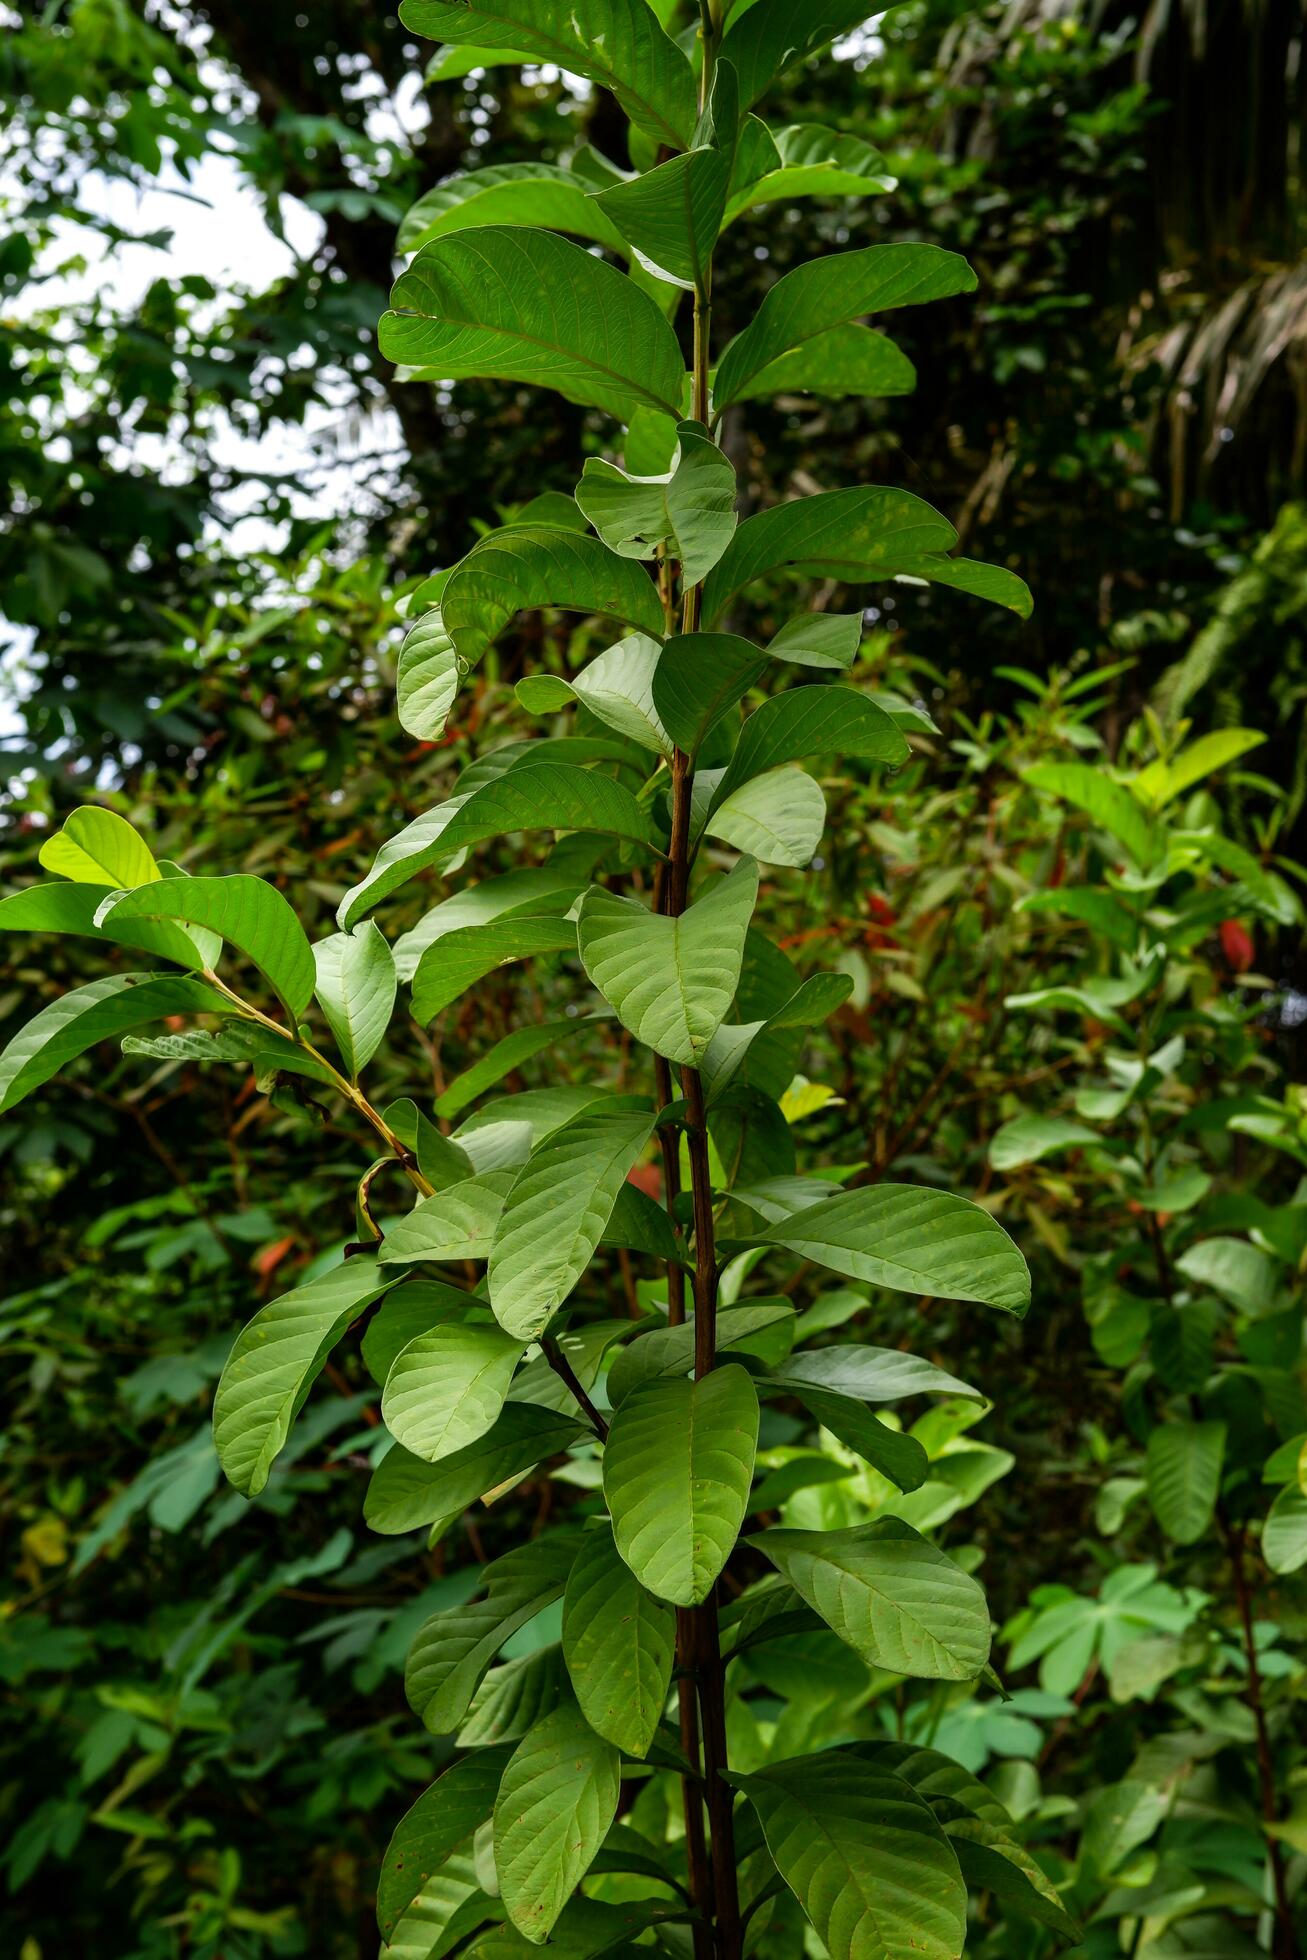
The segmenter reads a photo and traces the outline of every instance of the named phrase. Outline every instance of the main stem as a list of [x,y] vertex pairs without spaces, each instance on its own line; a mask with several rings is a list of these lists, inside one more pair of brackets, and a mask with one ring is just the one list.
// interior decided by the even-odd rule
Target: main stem
[[[688,1855],[692,1897],[703,1922],[695,1931],[695,1960],[741,1960],[742,1934],[733,1824],[733,1792],[722,1776],[727,1766],[724,1668],[721,1655],[716,1594],[698,1607],[677,1612],[682,1744],[697,1770],[702,1746],[702,1785],[687,1778],[684,1784]],[[680,1071],[694,1222],[693,1289],[696,1380],[710,1373],[716,1362],[717,1262],[705,1097],[699,1071],[687,1066]],[[678,749],[672,761],[672,826],[668,859],[657,897],[661,911],[674,919],[686,910],[692,857],[691,834],[692,762]],[[694,296],[693,419],[708,426],[712,273],[707,271]],[[703,60],[701,100],[706,102],[711,88],[721,10],[719,0],[701,0]],[[680,1190],[680,1165],[676,1131],[665,1125],[662,1134],[666,1193],[669,1205]],[[681,631],[690,634],[700,629],[702,591],[697,583],[683,591]],[[679,1267],[669,1277],[669,1319],[677,1323],[684,1318],[684,1280]],[[656,1061],[658,1094],[665,1108],[671,1102],[672,1076],[665,1059]],[[710,1862],[705,1855],[702,1819],[706,1803],[711,1840]]]

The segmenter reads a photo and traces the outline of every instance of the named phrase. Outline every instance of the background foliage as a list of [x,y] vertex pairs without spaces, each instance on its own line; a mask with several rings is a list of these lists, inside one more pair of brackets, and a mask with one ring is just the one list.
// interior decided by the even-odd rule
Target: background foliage
[[[1029,626],[915,587],[887,587],[867,620],[866,673],[928,706],[941,731],[893,781],[834,809],[830,858],[790,885],[789,951],[838,944],[855,998],[808,1055],[796,1115],[834,1156],[992,1201],[1035,1267],[1035,1311],[1021,1332],[955,1306],[939,1313],[939,1352],[1004,1395],[971,1439],[942,1435],[931,1526],[982,1561],[1010,1696],[865,1705],[866,1733],[928,1738],[992,1780],[1089,1927],[1087,1953],[1268,1951],[1264,1803],[1242,1619],[1246,1585],[1286,1883],[1307,1840],[1298,1805],[1304,1592],[1262,1561],[1260,1471],[1250,1469],[1192,1535],[1156,1499],[1158,1406],[1257,1378],[1265,1400],[1220,1410],[1260,1462],[1301,1435],[1302,968],[1292,860],[1304,854],[1304,274],[1299,259],[1300,28],[1290,7],[1044,9],[1024,1],[983,10],[915,3],[794,79],[794,110],[866,137],[890,158],[899,189],[856,205],[765,210],[727,233],[717,271],[722,330],[743,324],[776,274],[821,247],[916,235],[969,255],[980,295],[900,317],[925,387],[890,403],[755,403],[737,466],[755,502],[815,482],[907,482],[951,515],[971,553],[1021,568],[1039,602]],[[420,576],[453,560],[520,490],[572,489],[585,412],[480,382],[447,399],[397,381],[374,347],[400,219],[418,195],[457,169],[615,140],[611,104],[543,73],[502,71],[421,90],[427,56],[389,16],[346,0],[308,10],[77,1],[16,14],[4,35],[3,610],[15,630],[0,857],[8,885],[28,877],[42,836],[88,794],[154,822],[156,850],[197,870],[269,867],[328,912],[378,843],[500,736],[522,668],[580,659],[567,622],[529,625],[485,664],[442,749],[408,745],[390,719],[400,605]],[[117,1956],[375,1955],[374,1870],[396,1818],[435,1767],[405,1708],[399,1674],[413,1627],[530,1522],[531,1489],[419,1559],[361,1526],[377,1395],[355,1364],[332,1374],[255,1509],[219,1486],[206,1415],[234,1325],[336,1248],[359,1142],[296,1100],[214,1072],[116,1066],[108,1054],[4,1126],[7,1555],[0,1774],[6,1873],[26,1960],[82,1949]],[[1067,1157],[992,1147],[1016,1117],[1085,1122],[1070,1096],[1111,1051],[1110,933],[1021,902],[1116,874],[1097,820],[1030,786],[1029,766],[1084,757],[1147,765],[1185,717],[1209,732],[1252,724],[1267,744],[1182,790],[1185,828],[1215,824],[1284,887],[1218,865],[1177,927],[1162,998],[1123,1008],[1131,1042],[1187,1036],[1183,1057]],[[150,277],[109,187],[202,179],[216,158],[303,247],[265,290]],[[550,1005],[511,975],[478,998],[478,1019],[395,1058],[442,1088],[493,1035]],[[1177,1359],[1158,1330],[1172,1264],[1209,1242],[1244,1244],[1273,1270],[1191,1274],[1207,1345]],[[15,940],[0,982],[0,1012],[92,975],[74,942]],[[858,1476],[788,1499],[796,1523],[855,1523],[878,1498]],[[991,1907],[975,1950],[1008,1957],[1054,1950],[1053,1936]],[[322,469],[349,488],[328,517],[303,479]],[[1060,984],[1081,989],[1070,1010],[1004,1003]],[[830,1732],[819,1694],[796,1747]],[[1210,1180],[1150,1204],[1166,1175]]]

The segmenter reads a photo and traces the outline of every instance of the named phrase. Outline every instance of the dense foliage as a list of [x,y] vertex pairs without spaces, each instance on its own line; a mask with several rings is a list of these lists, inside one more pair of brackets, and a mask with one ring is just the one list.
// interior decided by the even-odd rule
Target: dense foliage
[[[1251,387],[1229,421],[1234,474],[1150,481],[1148,418],[1167,414],[1167,356],[1120,371],[1120,328],[1176,196],[1154,169],[1168,98],[1110,28],[891,15],[886,45],[797,63],[758,105],[809,178],[725,227],[712,279],[717,403],[656,397],[690,424],[635,417],[625,458],[612,421],[659,388],[657,301],[700,383],[689,312],[630,249],[704,288],[700,245],[629,172],[719,171],[733,116],[710,94],[692,167],[623,132],[621,95],[445,51],[416,136],[368,128],[366,75],[401,93],[430,50],[334,7],[329,59],[291,14],[151,18],[86,2],[10,38],[22,221],[5,263],[15,289],[6,611],[36,635],[9,829],[6,1115],[12,1606],[4,1627],[6,1868],[26,1960],[76,1947],[132,1955],[376,1954],[409,1954],[518,1951],[555,1910],[561,1951],[712,1951],[685,1912],[695,1898],[732,1947],[731,1898],[709,1897],[686,1753],[708,1744],[709,1848],[733,1828],[747,1951],[834,1952],[956,1951],[967,1880],[970,1953],[1297,1953],[1304,1472],[1300,1281],[1307,1249],[1297,950],[1302,517],[1277,454],[1253,494],[1243,428],[1267,411]],[[248,180],[322,213],[323,244],[270,294],[161,283],[124,317],[99,298],[42,309],[41,287],[89,181],[203,158],[234,129]],[[476,345],[453,391],[393,377],[444,324],[468,221],[577,228],[631,270],[637,359],[561,403]],[[708,1509],[714,1556],[675,1572],[676,1519],[633,1549],[641,1403],[661,1501],[692,1361],[665,1320],[705,1301],[712,1242],[733,1421],[759,1425],[748,1531],[711,1591],[739,1518]],[[252,430],[384,398],[403,437],[342,523],[290,515],[295,486],[240,472],[285,548],[240,552],[214,447],[230,417]],[[1034,1311],[1023,1329],[964,1299],[1021,1292],[885,1260],[795,1233],[803,1209],[879,1219],[908,1196],[1010,1234],[1033,1270]],[[979,291],[862,327],[886,302],[857,288],[805,370],[774,277],[903,249],[971,256]],[[853,480],[789,643],[825,674],[766,659],[797,595],[773,576],[734,599],[714,645],[663,634],[744,543]],[[918,582],[950,547],[941,519],[902,562],[847,558],[900,493],[907,478],[1037,587],[1032,626]],[[379,883],[384,941],[348,891],[398,826],[471,793],[523,838],[470,829],[467,862]],[[632,897],[661,932],[688,898],[684,1050],[601,946]],[[186,1034],[211,997],[176,972],[131,1013],[171,1031],[113,1032],[130,967],[211,967],[215,923],[230,945],[223,978],[285,1027]],[[95,1049],[55,1084],[16,1031],[91,986]],[[240,1357],[307,1304],[303,1351],[272,1416],[240,1398]],[[559,1319],[536,1297],[558,1178],[576,1169]],[[476,1670],[437,1695],[407,1658],[484,1626]],[[394,1868],[434,1815],[445,1832],[443,1875],[418,1897]],[[635,1618],[643,1690],[606,1692],[604,1636]],[[764,864],[760,909],[731,986],[733,916],[748,853]],[[559,1840],[513,1842],[542,1753]],[[703,864],[672,898],[677,780]],[[914,1841],[910,1901],[898,1933],[876,1889]],[[930,1574],[908,1637],[900,1566],[880,1593],[874,1552]],[[474,1198],[439,1244],[440,1198],[402,1215],[405,1183]],[[605,274],[556,238],[541,293]],[[395,229],[415,260],[375,348]],[[501,806],[519,775],[579,805]],[[525,1230],[502,1238],[494,1216],[520,1177]],[[627,1410],[629,1438],[605,1471],[594,1444]],[[449,338],[424,345],[438,381],[460,372]],[[586,319],[616,334],[618,274]],[[271,1053],[309,1013],[313,1053]],[[1270,199],[1263,254],[1292,244]]]

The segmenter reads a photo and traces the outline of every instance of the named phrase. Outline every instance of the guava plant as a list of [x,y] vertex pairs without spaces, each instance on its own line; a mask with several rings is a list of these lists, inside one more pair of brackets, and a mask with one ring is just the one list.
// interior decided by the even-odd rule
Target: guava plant
[[[746,209],[887,190],[882,161],[862,141],[815,124],[772,130],[754,110],[778,73],[862,22],[863,4],[706,0],[684,32],[645,0],[405,2],[406,25],[443,44],[436,76],[507,62],[552,62],[613,95],[630,122],[629,169],[582,146],[567,167],[528,163],[473,172],[430,193],[404,225],[411,258],[380,327],[381,348],[421,386],[475,377],[552,390],[593,413],[594,444],[572,498],[543,496],[419,588],[398,665],[399,720],[413,738],[441,738],[466,675],[527,608],[607,621],[606,648],[575,671],[529,673],[520,705],[544,729],[478,756],[442,802],[399,831],[340,903],[337,931],[312,943],[290,898],[256,876],[187,876],[108,810],[81,808],[41,852],[56,880],[3,901],[6,927],[91,934],[137,958],[40,1012],[0,1060],[5,1110],[105,1038],[153,1058],[235,1063],[310,1100],[338,1096],[373,1141],[344,1258],[258,1312],[237,1338],[214,1401],[215,1446],[230,1482],[255,1499],[335,1345],[359,1335],[390,1438],[364,1507],[377,1532],[447,1534],[474,1505],[490,1534],[505,1494],[531,1477],[547,1492],[533,1528],[478,1570],[476,1593],[421,1626],[406,1667],[407,1698],[448,1765],[398,1826],[379,1882],[379,1926],[392,1956],[646,1950],[736,1960],[745,1951],[956,1960],[968,1939],[968,1892],[1000,1897],[1071,1938],[1075,1927],[991,1792],[954,1761],[854,1716],[811,1738],[776,1705],[774,1658],[849,1648],[867,1701],[909,1681],[967,1682],[987,1670],[992,1629],[981,1585],[910,1520],[932,1460],[966,1429],[977,1393],[929,1359],[874,1345],[877,1289],[1025,1311],[1030,1285],[1021,1254],[984,1208],[946,1190],[863,1180],[858,1166],[800,1166],[787,1100],[804,1040],[848,995],[846,975],[801,974],[779,947],[791,869],[818,853],[826,809],[816,759],[856,776],[900,765],[921,712],[855,683],[861,612],[775,611],[785,588],[854,589],[903,576],[1028,611],[1026,587],[1010,572],[952,556],[954,529],[915,494],[877,484],[825,489],[741,518],[734,455],[752,398],[889,394],[913,385],[911,363],[866,317],[975,288],[963,258],[917,242],[828,254],[778,279],[743,332],[713,344],[713,247]],[[548,962],[574,995],[566,1018],[524,1022],[442,1090],[378,1108],[365,1085],[399,998],[424,1029],[507,964]],[[791,1500],[854,1462],[876,1483],[863,1521],[825,1530],[782,1523]],[[594,1056],[587,1083],[494,1093],[558,1042],[582,1038]],[[394,943],[377,920],[420,879],[443,895]],[[483,846],[519,838],[517,868],[479,878]],[[906,1428],[899,1405],[932,1395],[956,1415]],[[824,1270],[846,1283],[798,1316],[793,1298]],[[658,1809],[667,1780],[680,1783],[679,1817]],[[816,1438],[785,1465],[774,1444]]]

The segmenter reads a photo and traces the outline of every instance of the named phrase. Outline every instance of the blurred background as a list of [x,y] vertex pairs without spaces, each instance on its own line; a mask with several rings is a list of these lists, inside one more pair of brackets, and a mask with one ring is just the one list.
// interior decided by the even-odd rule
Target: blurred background
[[[860,990],[824,1068],[843,1100],[821,1119],[890,1165],[977,1184],[1006,1083],[1066,1062],[975,1013],[1018,983],[1026,941],[1010,910],[1028,875],[1015,768],[1049,749],[1140,755],[1147,715],[1262,731],[1255,762],[1221,792],[1232,833],[1290,858],[1307,856],[1307,267],[1302,254],[1303,16],[1293,0],[913,0],[788,80],[773,120],[819,121],[877,144],[899,184],[892,197],[756,212],[727,233],[717,262],[719,332],[742,325],[778,272],[821,249],[916,236],[968,255],[979,294],[896,317],[921,385],[895,401],[752,403],[739,457],[749,499],[878,479],[916,490],[955,521],[968,553],[1019,569],[1037,596],[1031,623],[927,589],[888,587],[867,611],[868,660],[941,724],[920,779],[848,805],[829,860],[795,883],[795,937],[835,939]],[[0,0],[0,877],[21,884],[47,831],[90,795],[148,823],[162,856],[276,877],[321,917],[402,819],[437,801],[457,765],[510,727],[513,681],[527,663],[570,659],[572,626],[535,620],[488,662],[443,748],[414,747],[393,722],[393,671],[405,595],[518,502],[573,484],[603,431],[585,411],[508,386],[462,384],[454,396],[398,382],[374,345],[404,215],[419,194],[459,170],[621,142],[609,101],[548,69],[441,78],[383,0]],[[332,1372],[257,1508],[219,1487],[205,1412],[235,1326],[347,1235],[361,1143],[331,1118],[240,1079],[106,1058],[0,1120],[6,1394],[0,1493],[7,1525],[0,1624],[0,1839],[6,1951],[27,1960],[374,1958],[373,1872],[394,1820],[433,1767],[400,1685],[407,1638],[435,1600],[456,1598],[475,1548],[370,1539],[358,1514],[377,1398],[353,1363]],[[1012,1206],[1039,1278],[1025,1338],[954,1315],[949,1365],[1002,1349],[1008,1392],[986,1435],[1039,1476],[973,1493],[996,1616],[1008,1619],[1051,1579],[1090,1594],[1115,1561],[1095,1498],[1134,1445],[1076,1297],[1075,1191],[1053,1185]],[[1231,920],[1209,955],[1217,987],[1258,976],[1268,998],[1258,1081],[1302,1075],[1300,933],[1263,938]],[[979,1702],[955,1725],[970,1754],[1075,1777],[1105,1732],[1064,1739],[1081,1705],[1027,1686],[1028,1706]],[[0,1028],[8,1035],[40,998],[99,971],[93,950],[20,937],[0,950]],[[983,888],[975,920],[942,945],[939,920]],[[507,984],[478,1010],[497,1026],[524,1011]],[[1093,673],[1092,726],[1065,690]],[[431,1072],[415,1029],[406,1065]]]

